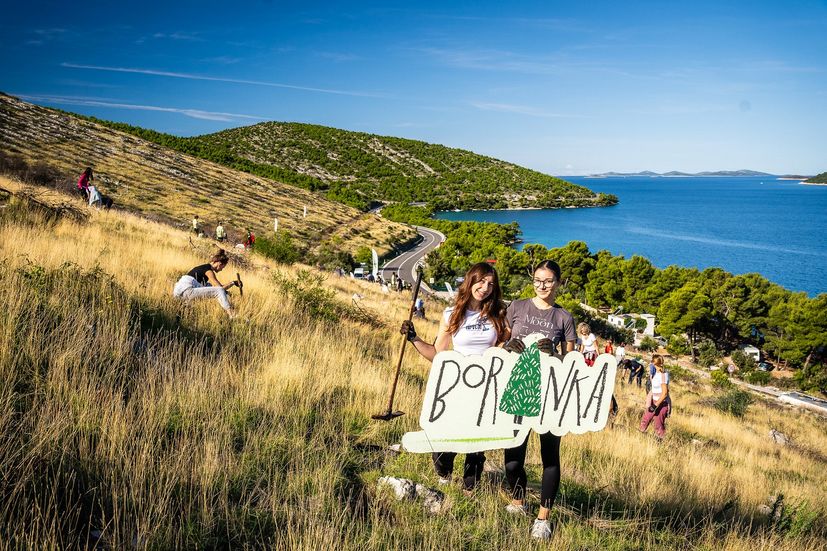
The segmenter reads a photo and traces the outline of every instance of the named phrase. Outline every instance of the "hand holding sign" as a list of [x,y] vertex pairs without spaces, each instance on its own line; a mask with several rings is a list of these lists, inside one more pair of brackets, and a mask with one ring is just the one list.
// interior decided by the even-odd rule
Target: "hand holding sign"
[[464,453],[511,447],[521,444],[531,429],[539,433],[551,432],[556,435],[603,430],[608,418],[616,371],[616,359],[610,354],[599,355],[593,367],[587,366],[581,352],[571,352],[561,359],[540,352],[537,345],[542,336],[535,333],[524,339],[526,347],[522,355],[491,347],[482,355],[465,356],[453,351],[439,353],[434,359],[427,384],[420,419],[421,431],[404,434],[402,443],[406,450],[419,453],[448,451]]

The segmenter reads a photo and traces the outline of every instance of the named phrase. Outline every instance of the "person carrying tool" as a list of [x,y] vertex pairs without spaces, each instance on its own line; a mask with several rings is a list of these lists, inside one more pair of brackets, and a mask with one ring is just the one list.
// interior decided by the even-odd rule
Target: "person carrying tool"
[[[455,305],[444,311],[435,342],[430,344],[418,337],[413,322],[405,320],[399,330],[424,358],[432,362],[438,352],[451,349],[464,355],[483,354],[488,348],[499,345],[507,339],[506,310],[496,270],[489,263],[481,262],[470,267],[461,286],[458,290]],[[466,453],[463,475],[463,483],[466,494],[470,494],[482,475],[485,458],[484,452]],[[433,463],[441,484],[448,484],[451,480],[456,452],[439,452],[432,455]]]

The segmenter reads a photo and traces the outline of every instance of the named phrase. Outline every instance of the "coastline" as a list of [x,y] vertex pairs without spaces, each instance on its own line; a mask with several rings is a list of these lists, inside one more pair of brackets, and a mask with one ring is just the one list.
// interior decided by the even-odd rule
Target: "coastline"
[[802,181],[799,183],[803,185],[818,186],[827,186],[827,183],[812,182]]

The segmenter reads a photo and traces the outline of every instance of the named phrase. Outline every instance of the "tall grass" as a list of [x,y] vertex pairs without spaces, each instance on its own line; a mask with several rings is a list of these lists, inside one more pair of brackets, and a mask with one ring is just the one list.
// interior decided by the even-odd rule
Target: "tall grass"
[[[528,537],[529,520],[506,515],[500,475],[490,473],[471,498],[452,486],[447,491],[450,508],[432,516],[415,502],[399,502],[376,488],[375,479],[384,474],[408,476],[435,486],[429,457],[384,450],[416,425],[428,364],[408,351],[397,399],[406,416],[386,424],[369,419],[382,409],[400,340],[394,328],[409,306],[405,297],[383,294],[370,284],[321,274],[314,283],[334,293],[311,293],[330,312],[355,312],[350,295],[361,293],[360,311],[379,320],[319,315],[297,291],[303,272],[253,259],[239,269],[245,282],[245,297],[232,296],[240,318],[229,322],[214,302],[182,304],[168,296],[176,277],[209,256],[209,244],[190,245],[188,234],[123,214],[93,212],[86,223],[51,218],[18,204],[0,212],[0,475],[0,542],[4,548],[206,549],[210,548],[447,549],[534,548]],[[551,544],[556,549],[824,549],[827,422],[813,415],[756,401],[740,419],[715,409],[710,396],[718,391],[690,380],[674,384],[675,409],[664,444],[636,431],[645,396],[636,386],[617,386],[622,411],[614,427],[601,433],[563,438],[563,485],[553,516],[556,527]],[[773,521],[757,508],[778,493],[784,494],[785,515]],[[536,506],[539,456],[534,436],[529,447],[531,498]],[[771,426],[789,434],[798,445],[779,448],[766,435]],[[418,333],[433,337],[436,322],[418,322]],[[489,463],[501,466],[502,454],[489,452]],[[433,318],[440,306],[428,304]]]

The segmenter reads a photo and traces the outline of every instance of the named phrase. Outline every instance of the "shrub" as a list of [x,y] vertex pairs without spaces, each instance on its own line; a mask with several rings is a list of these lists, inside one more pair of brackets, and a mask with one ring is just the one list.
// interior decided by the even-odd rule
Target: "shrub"
[[729,379],[727,373],[723,370],[716,370],[711,373],[711,378],[713,386],[721,388],[731,388],[732,384]]
[[372,256],[370,247],[363,246],[358,249],[353,256],[355,262],[358,263],[370,264],[372,260]]
[[280,232],[275,238],[261,237],[257,238],[253,251],[257,253],[272,259],[279,263],[289,265],[298,261],[301,257],[301,253],[292,240],[288,232]]
[[725,413],[730,414],[736,417],[743,417],[747,410],[748,406],[754,402],[753,398],[748,392],[738,389],[733,389],[717,398],[714,403],[715,408]]
[[355,262],[353,257],[349,252],[335,249],[328,245],[320,247],[314,259],[314,263],[321,266],[326,269],[331,270],[337,268],[342,268],[347,272],[352,271],[355,266]]
[[745,380],[751,384],[764,385],[768,384],[771,379],[770,373],[762,371],[756,370],[754,371],[746,372]]
[[741,349],[734,351],[731,356],[732,361],[739,369],[743,374],[755,370],[757,365],[754,359],[746,354]]
[[667,351],[673,356],[678,356],[690,354],[691,349],[686,337],[679,335],[672,335],[669,339],[667,347]]
[[638,348],[645,352],[650,352],[654,351],[658,348],[658,344],[651,336],[645,336],[642,340]]
[[701,367],[708,368],[716,364],[720,360],[721,355],[716,346],[711,340],[703,340],[698,346],[698,360],[697,362]]
[[276,272],[273,276],[274,281],[278,287],[293,297],[301,311],[305,312],[312,318],[322,321],[334,323],[338,322],[343,318],[379,328],[385,326],[376,314],[362,307],[347,304],[338,300],[334,291],[322,287],[324,277],[306,270],[299,270],[293,279]]

